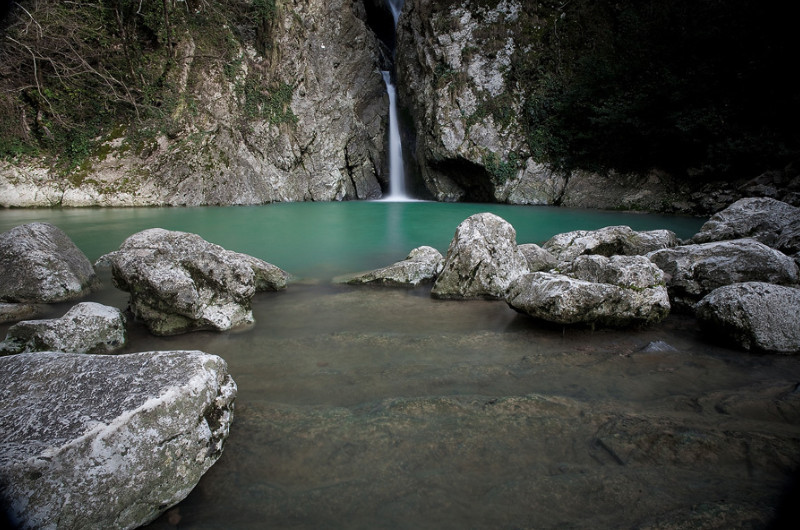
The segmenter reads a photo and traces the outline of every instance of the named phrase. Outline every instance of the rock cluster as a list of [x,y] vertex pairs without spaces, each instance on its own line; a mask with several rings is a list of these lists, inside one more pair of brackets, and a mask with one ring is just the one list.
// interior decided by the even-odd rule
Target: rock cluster
[[151,332],[158,335],[170,335],[198,329],[225,330],[253,322],[251,300],[256,291],[283,289],[287,284],[288,274],[275,266],[253,257],[231,251],[206,241],[198,235],[161,229],[149,229],[130,236],[117,250],[104,257],[111,265],[114,282],[121,289],[130,293],[130,308],[135,317],[145,322]]
[[672,302],[679,308],[691,308],[704,296],[719,287],[735,283],[751,281],[760,281],[778,284],[794,284],[800,280],[798,267],[794,260],[777,250],[751,239],[740,239],[688,245],[652,252],[647,256],[665,272]]
[[[747,349],[791,353],[800,352],[800,335],[797,317],[800,313],[800,267],[780,249],[790,252],[797,248],[796,229],[800,226],[799,209],[772,199],[745,199],[712,217],[686,245],[669,230],[635,231],[626,226],[613,226],[595,230],[580,230],[555,235],[541,246],[532,243],[517,245],[515,228],[496,215],[487,213],[473,215],[459,225],[431,291],[433,297],[456,299],[485,298],[505,300],[510,307],[535,319],[562,325],[582,324],[618,327],[649,325],[663,320],[672,309],[695,313],[703,326]],[[392,285],[385,277],[401,263],[360,276],[360,280]]]
[[0,357],[0,498],[12,525],[23,528],[84,528],[132,528],[144,525],[187,496],[200,478],[220,456],[232,419],[236,386],[227,371],[226,363],[219,357],[196,351],[162,351],[110,356],[47,352]]

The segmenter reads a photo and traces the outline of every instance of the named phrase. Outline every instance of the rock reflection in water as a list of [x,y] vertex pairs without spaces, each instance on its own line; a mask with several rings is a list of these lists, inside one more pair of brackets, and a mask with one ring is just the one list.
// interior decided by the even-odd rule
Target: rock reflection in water
[[[773,517],[791,475],[800,463],[800,363],[788,356],[753,356],[700,342],[693,319],[673,315],[653,328],[627,332],[544,326],[516,313],[501,302],[432,300],[428,288],[411,291],[320,285],[292,285],[286,292],[257,295],[254,307],[257,326],[237,333],[197,333],[173,338],[131,337],[138,349],[198,348],[225,357],[239,386],[235,421],[223,456],[180,507],[180,528],[485,528],[742,527],[764,527]],[[675,350],[641,351],[652,341],[664,341]],[[150,528],[173,528],[166,514]]]

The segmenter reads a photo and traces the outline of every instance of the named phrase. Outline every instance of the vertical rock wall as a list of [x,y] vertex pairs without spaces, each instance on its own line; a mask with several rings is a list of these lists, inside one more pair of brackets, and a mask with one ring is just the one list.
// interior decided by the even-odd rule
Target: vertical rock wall
[[108,136],[100,148],[68,175],[58,174],[43,161],[0,162],[0,206],[92,206],[256,204],[278,201],[317,201],[379,198],[386,185],[385,137],[388,124],[388,105],[380,72],[380,44],[367,25],[363,0],[275,0],[274,12],[267,25],[266,43],[241,28],[220,28],[220,46],[233,47],[233,61],[225,61],[189,23],[174,32],[175,63],[166,80],[179,102],[169,116],[169,125],[156,134],[133,136],[125,123]]
[[519,117],[523,111],[524,100],[521,88],[506,80],[515,54],[528,52],[520,49],[520,33],[531,30],[527,20],[521,20],[522,11],[530,8],[515,0],[493,2],[466,0],[456,3],[439,0],[407,0],[398,32],[397,65],[400,89],[417,128],[417,139],[414,148],[424,183],[439,201],[471,200],[542,204],[558,202],[565,183],[564,179],[552,174],[531,158]]

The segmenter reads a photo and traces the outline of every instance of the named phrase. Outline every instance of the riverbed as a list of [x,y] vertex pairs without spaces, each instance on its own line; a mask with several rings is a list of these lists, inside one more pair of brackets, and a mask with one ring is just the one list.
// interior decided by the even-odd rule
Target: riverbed
[[[49,221],[65,230],[92,261],[117,247],[127,235],[152,226],[194,232],[229,249],[254,255],[289,271],[294,279],[284,292],[257,294],[253,304],[255,326],[225,333],[199,332],[173,337],[151,337],[140,323],[130,322],[128,351],[198,349],[224,357],[239,388],[234,423],[224,453],[187,499],[149,526],[154,529],[281,528],[623,528],[704,527],[764,527],[777,516],[800,460],[800,363],[795,357],[748,354],[716,345],[688,315],[673,315],[655,327],[625,331],[545,325],[515,312],[502,302],[433,300],[429,289],[381,289],[338,285],[331,280],[339,275],[374,268],[402,259],[414,246],[431,245],[445,253],[458,223],[473,213],[491,210],[515,225],[518,243],[540,243],[559,232],[624,224],[639,230],[669,228],[685,239],[695,233],[704,219],[493,204],[376,203],[281,204],[257,207],[52,210],[0,210],[0,230],[31,221]],[[99,270],[104,288],[89,298],[124,309],[127,295],[113,288],[108,269]],[[64,313],[69,305],[58,305],[52,315]]]

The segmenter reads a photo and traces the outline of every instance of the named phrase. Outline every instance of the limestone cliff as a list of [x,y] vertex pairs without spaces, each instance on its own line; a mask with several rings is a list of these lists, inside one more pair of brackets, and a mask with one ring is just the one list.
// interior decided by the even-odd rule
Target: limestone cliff
[[[658,158],[647,159],[643,168],[631,169],[608,164],[600,172],[577,169],[590,166],[573,160],[566,164],[558,156],[579,158],[582,139],[604,135],[610,145],[626,142],[619,128],[633,126],[633,137],[640,130],[640,144],[666,148],[648,137],[648,121],[636,113],[613,122],[606,116],[629,111],[624,90],[614,90],[609,102],[597,100],[575,88],[567,100],[563,82],[585,74],[581,66],[591,62],[594,51],[615,47],[614,35],[635,9],[624,10],[618,5],[587,2],[534,2],[527,0],[406,0],[398,31],[397,69],[402,101],[412,118],[416,136],[411,147],[423,182],[438,201],[486,201],[522,204],[552,204],[578,207],[702,213],[713,212],[740,197],[753,194],[756,182],[766,179],[765,195],[796,203],[800,182],[797,170],[790,167],[748,182],[767,167],[718,178],[692,176],[707,169],[687,168],[677,171],[660,166]],[[576,113],[581,122],[561,135],[562,124],[548,122],[568,104],[577,106],[577,100],[598,114]],[[687,150],[673,149],[665,158],[681,159]],[[636,109],[644,108],[647,91],[631,104]],[[643,72],[646,81],[659,87],[656,74]],[[680,97],[680,91],[663,89],[668,97]],[[707,139],[701,141],[710,152],[717,148]],[[718,139],[736,131],[715,131]],[[687,116],[695,111],[678,106]],[[560,120],[574,117],[562,112]],[[564,144],[566,133],[573,144]],[[595,63],[596,70],[608,66]],[[704,15],[698,6],[696,16]]]
[[172,87],[170,114],[158,129],[122,124],[98,139],[86,157],[66,172],[50,159],[22,157],[0,163],[0,206],[91,206],[254,204],[282,201],[370,199],[380,197],[387,175],[384,151],[388,106],[379,67],[381,48],[367,24],[362,0],[278,0],[268,4],[270,17],[261,30],[270,36],[265,46],[251,31],[220,27],[222,55],[191,23],[173,23],[171,47],[173,58],[163,80]]

